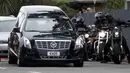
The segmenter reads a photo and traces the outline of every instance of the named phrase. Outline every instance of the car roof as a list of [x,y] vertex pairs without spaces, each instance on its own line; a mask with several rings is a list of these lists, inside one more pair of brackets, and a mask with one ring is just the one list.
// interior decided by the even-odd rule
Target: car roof
[[8,16],[0,16],[0,21],[12,20],[16,20],[16,17]]
[[28,6],[22,6],[20,10],[21,11],[28,13],[38,12],[42,11],[40,12],[45,11],[53,11],[58,10],[62,11],[59,7],[55,6],[51,6],[43,5],[32,5]]

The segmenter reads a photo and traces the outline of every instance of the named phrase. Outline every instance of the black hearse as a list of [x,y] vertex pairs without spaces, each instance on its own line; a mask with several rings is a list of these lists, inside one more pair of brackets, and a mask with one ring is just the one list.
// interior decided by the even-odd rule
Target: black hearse
[[40,62],[42,62],[40,61],[49,63],[52,62],[56,62],[73,63],[75,67],[82,67],[83,65],[83,55],[84,57],[83,48],[83,41],[81,37],[76,37],[75,29],[72,24],[70,20],[66,14],[58,7],[52,6],[39,6],[35,5],[37,6],[24,6],[21,8],[17,17],[17,22],[14,28],[10,34],[10,36],[8,40],[8,48],[9,52],[8,57],[9,55],[9,59],[8,63],[11,64],[18,64],[18,66],[24,66],[29,62],[34,62],[34,63],[38,61]]

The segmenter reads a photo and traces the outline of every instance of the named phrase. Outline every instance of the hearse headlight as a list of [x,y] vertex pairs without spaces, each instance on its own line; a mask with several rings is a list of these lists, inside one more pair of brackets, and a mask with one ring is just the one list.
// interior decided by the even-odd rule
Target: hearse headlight
[[23,39],[24,39],[24,47],[29,48],[27,49],[31,49],[31,44],[29,40],[29,38],[28,40],[25,36]]
[[82,37],[78,37],[76,40],[75,45],[75,49],[79,49],[83,48],[84,40]]

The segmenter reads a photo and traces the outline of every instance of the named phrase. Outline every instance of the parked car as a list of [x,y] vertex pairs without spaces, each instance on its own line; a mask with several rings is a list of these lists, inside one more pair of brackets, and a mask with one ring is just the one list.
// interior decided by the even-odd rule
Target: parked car
[[9,59],[8,63],[11,64],[18,64],[18,66],[25,66],[29,63],[34,62],[50,63],[54,62],[73,63],[75,67],[82,67],[83,65],[83,54],[84,56],[83,49],[83,45],[82,41],[83,41],[81,37],[76,38],[75,28],[73,26],[69,18],[59,7],[53,6],[46,6],[42,5],[38,6],[37,5],[35,6],[24,6],[20,9],[16,23],[16,26],[12,31],[10,35],[9,42],[9,46],[8,44],[9,50]]
[[8,48],[7,50],[8,42],[8,38],[11,31],[15,25],[16,19],[15,17],[9,16],[0,16],[0,57],[3,57],[1,58],[5,57],[4,58],[7,57],[8,57]]

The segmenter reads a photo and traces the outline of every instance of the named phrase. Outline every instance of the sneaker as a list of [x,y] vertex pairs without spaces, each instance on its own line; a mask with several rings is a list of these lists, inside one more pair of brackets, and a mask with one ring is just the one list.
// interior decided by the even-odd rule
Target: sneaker
[[130,64],[130,55],[127,55],[128,64]]

